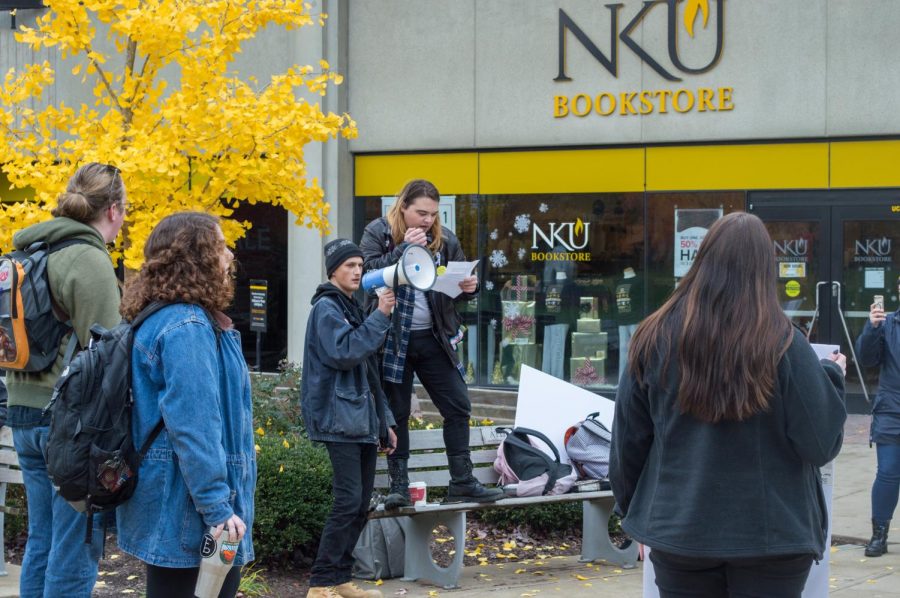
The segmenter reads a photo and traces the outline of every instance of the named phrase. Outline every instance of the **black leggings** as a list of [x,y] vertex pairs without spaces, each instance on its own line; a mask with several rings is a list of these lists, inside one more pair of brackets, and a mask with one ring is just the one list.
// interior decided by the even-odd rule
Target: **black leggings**
[[[199,567],[193,568],[178,568],[162,567],[146,564],[146,598],[194,598],[194,590],[199,572]],[[219,594],[219,598],[234,598],[239,588],[241,577],[241,567],[236,566],[227,574],[222,588]]]

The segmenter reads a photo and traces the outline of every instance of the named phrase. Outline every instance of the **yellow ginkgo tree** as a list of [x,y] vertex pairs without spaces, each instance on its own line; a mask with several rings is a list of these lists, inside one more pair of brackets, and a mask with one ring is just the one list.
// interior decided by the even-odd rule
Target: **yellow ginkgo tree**
[[[305,26],[323,26],[326,14],[313,14],[310,5],[294,0],[45,0],[46,9],[33,28],[21,27],[15,39],[37,51],[46,47],[59,53],[75,81],[93,92],[93,104],[69,105],[51,93],[58,75],[47,61],[8,71],[0,89],[0,165],[12,188],[29,190],[27,201],[0,202],[0,251],[9,249],[14,231],[47,218],[68,178],[79,165],[96,160],[120,167],[129,195],[124,260],[130,269],[141,265],[143,244],[152,227],[165,215],[182,210],[200,210],[223,216],[223,230],[231,242],[242,235],[251,224],[227,219],[241,202],[264,202],[289,210],[301,224],[327,231],[328,204],[316,179],[309,177],[304,160],[304,146],[341,135],[352,139],[357,128],[350,116],[328,113],[302,96],[324,96],[328,85],[342,82],[323,60],[314,66],[295,66],[264,81],[233,71],[233,60],[243,44],[269,26],[295,30]],[[0,187],[0,201],[11,192]]]

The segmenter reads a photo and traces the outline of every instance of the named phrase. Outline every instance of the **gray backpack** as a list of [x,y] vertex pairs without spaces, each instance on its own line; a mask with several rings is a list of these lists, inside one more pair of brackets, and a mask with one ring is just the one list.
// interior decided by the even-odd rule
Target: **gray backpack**
[[607,478],[609,473],[609,467],[611,432],[597,419],[598,413],[591,413],[581,422],[569,428],[565,435],[565,446],[567,454],[571,462],[578,472],[580,479],[590,479],[603,480]]

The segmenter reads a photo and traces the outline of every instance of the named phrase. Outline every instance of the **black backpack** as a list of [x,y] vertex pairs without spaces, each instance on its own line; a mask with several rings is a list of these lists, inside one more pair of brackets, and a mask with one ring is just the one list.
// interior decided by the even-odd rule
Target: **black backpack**
[[108,331],[96,326],[91,331],[100,338],[91,342],[88,348],[77,355],[62,373],[55,386],[51,400],[44,412],[51,411],[51,420],[46,449],[47,469],[52,482],[61,496],[77,510],[88,514],[86,542],[90,544],[94,514],[112,510],[132,496],[135,490],[140,462],[165,425],[161,419],[137,452],[132,436],[132,391],[131,360],[134,332],[150,316],[167,304],[155,302],[147,306],[130,322],[125,321]]
[[[63,336],[73,329],[70,323],[61,321],[55,314],[47,274],[48,259],[51,254],[76,244],[91,244],[83,239],[70,239],[50,245],[45,242],[35,242],[25,249],[13,251],[0,256],[0,368],[25,372],[41,372],[50,368],[56,360]],[[71,358],[76,345],[74,335],[66,351],[66,363]]]
[[[569,492],[577,477],[570,465],[561,463],[559,453],[554,444],[543,434],[537,430],[521,427],[498,427],[495,431],[506,436],[500,443],[494,465],[495,470],[500,474],[500,483],[504,485],[515,484],[517,496],[530,496]],[[548,455],[536,445],[533,438],[538,439],[553,452],[554,458]]]

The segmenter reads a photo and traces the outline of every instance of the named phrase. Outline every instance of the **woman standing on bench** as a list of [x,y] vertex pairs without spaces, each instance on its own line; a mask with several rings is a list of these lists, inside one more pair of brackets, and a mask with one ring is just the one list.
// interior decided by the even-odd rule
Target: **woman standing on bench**
[[814,559],[823,559],[828,519],[818,468],[833,460],[841,448],[846,413],[842,398],[846,358],[838,353],[820,362],[802,333],[794,328],[778,303],[775,257],[771,238],[759,218],[739,211],[716,221],[703,240],[692,267],[663,306],[640,325],[631,343],[627,373],[618,388],[612,445],[610,479],[627,534],[651,548],[650,556],[661,596],[743,596],[800,597]]
[[[492,502],[504,497],[501,489],[484,487],[473,475],[469,449],[469,424],[471,406],[463,371],[454,347],[462,338],[461,320],[453,302],[470,300],[478,290],[478,278],[472,275],[459,284],[463,292],[454,299],[442,293],[431,291],[421,292],[404,285],[395,289],[397,305],[393,318],[399,318],[400,335],[389,331],[383,359],[383,379],[390,406],[397,423],[396,431],[398,442],[395,452],[388,458],[390,489],[384,505],[388,510],[410,505],[408,469],[409,447],[408,421],[410,416],[413,377],[415,373],[444,419],[443,432],[451,477],[447,502]],[[424,180],[413,180],[406,184],[385,217],[374,220],[365,229],[360,246],[364,255],[364,270],[381,269],[397,263],[406,247],[412,244],[424,246],[432,252],[437,266],[445,265],[449,261],[466,261],[457,237],[447,228],[442,226],[439,217],[439,192],[433,184]]]

